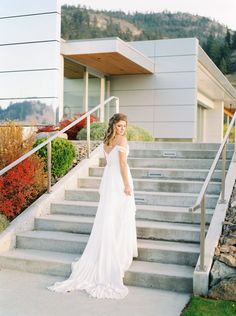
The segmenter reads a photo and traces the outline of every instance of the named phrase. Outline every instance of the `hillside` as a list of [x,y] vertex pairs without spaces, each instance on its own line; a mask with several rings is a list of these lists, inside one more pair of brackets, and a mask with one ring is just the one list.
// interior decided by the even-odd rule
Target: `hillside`
[[65,39],[69,39],[92,38],[97,37],[118,36],[125,40],[134,40],[157,39],[168,38],[191,37],[197,37],[202,45],[210,34],[214,34],[217,39],[222,40],[224,37],[227,30],[225,26],[208,18],[196,15],[192,15],[188,13],[171,13],[167,11],[164,11],[160,13],[141,13],[137,12],[133,14],[127,14],[121,11],[100,11],[88,9],[84,7],[64,5],[62,8],[62,37]]
[[67,40],[70,39],[83,39],[109,37],[119,37],[125,41],[142,40],[147,40],[171,38],[195,37],[199,39],[200,44],[224,74],[230,74],[235,72],[234,58],[231,56],[236,48],[236,31],[229,30],[226,26],[206,17],[182,12],[172,13],[165,11],[158,13],[141,13],[137,12],[132,14],[127,14],[121,11],[101,11],[89,9],[85,7],[65,5],[62,8],[62,37]]

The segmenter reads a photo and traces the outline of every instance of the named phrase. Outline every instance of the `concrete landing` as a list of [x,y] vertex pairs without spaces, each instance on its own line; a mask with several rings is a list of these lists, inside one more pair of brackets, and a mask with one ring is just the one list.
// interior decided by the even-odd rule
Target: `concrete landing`
[[99,300],[89,297],[85,291],[77,291],[63,294],[51,292],[45,288],[57,281],[63,280],[65,278],[39,274],[35,274],[10,270],[0,270],[0,316],[79,316],[128,316],[132,315],[139,316],[178,316],[190,298],[190,294],[183,294],[172,292],[153,289],[129,286],[129,293],[127,297],[122,300]]

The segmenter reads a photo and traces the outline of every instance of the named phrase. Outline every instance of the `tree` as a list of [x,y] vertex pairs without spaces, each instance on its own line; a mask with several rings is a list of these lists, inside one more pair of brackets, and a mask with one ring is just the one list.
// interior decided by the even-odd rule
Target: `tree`
[[236,49],[236,32],[235,30],[232,36],[232,41],[231,45],[232,49]]
[[225,43],[228,44],[229,49],[231,46],[231,34],[228,28],[227,29],[225,37]]
[[223,57],[220,62],[219,69],[223,72],[221,73],[226,74],[228,71],[228,66],[226,60],[223,58],[225,57]]
[[218,41],[214,40],[211,45],[210,49],[209,50],[209,55],[210,57],[217,66],[219,66],[221,59],[221,53],[222,49],[220,43]]

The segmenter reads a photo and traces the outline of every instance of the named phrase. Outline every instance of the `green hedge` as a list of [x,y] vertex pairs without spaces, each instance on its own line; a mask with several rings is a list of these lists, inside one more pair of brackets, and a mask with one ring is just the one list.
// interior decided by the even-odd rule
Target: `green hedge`
[[[72,167],[76,154],[75,148],[73,144],[67,140],[62,138],[57,138],[52,141],[52,176],[53,178],[57,178],[62,176],[66,174],[68,170]],[[41,157],[45,158],[46,161],[47,159],[47,146],[45,146],[36,152]],[[34,147],[46,140],[48,138],[43,138],[39,139],[35,142]]]
[[0,233],[6,229],[9,224],[8,220],[7,220],[6,216],[0,213]]
[[[107,124],[105,123],[93,122],[90,126],[90,139],[93,140],[103,140],[105,133],[107,129]],[[76,139],[79,140],[86,140],[87,138],[87,127],[83,127],[77,134]]]
[[[127,139],[130,141],[153,141],[154,139],[149,132],[148,132],[142,128],[134,125],[128,125],[127,134]],[[101,123],[95,122],[91,124],[90,131],[90,139],[93,140],[103,140],[108,125],[105,123]],[[85,127],[79,131],[76,138],[79,140],[86,140],[87,136],[87,128]]]

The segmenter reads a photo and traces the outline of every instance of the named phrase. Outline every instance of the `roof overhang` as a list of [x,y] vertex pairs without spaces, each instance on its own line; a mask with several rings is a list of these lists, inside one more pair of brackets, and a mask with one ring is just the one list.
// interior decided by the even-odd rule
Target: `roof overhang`
[[61,54],[82,64],[83,65],[90,67],[107,75],[119,75],[142,74],[150,74],[154,73],[154,62],[150,59],[127,43],[118,38],[110,38],[106,39],[79,40],[65,41],[61,41]]
[[199,92],[203,94],[207,98],[214,100],[220,100],[224,102],[225,106],[229,108],[236,107],[236,90],[221,71],[218,68],[209,57],[199,45],[198,50],[198,86]]

